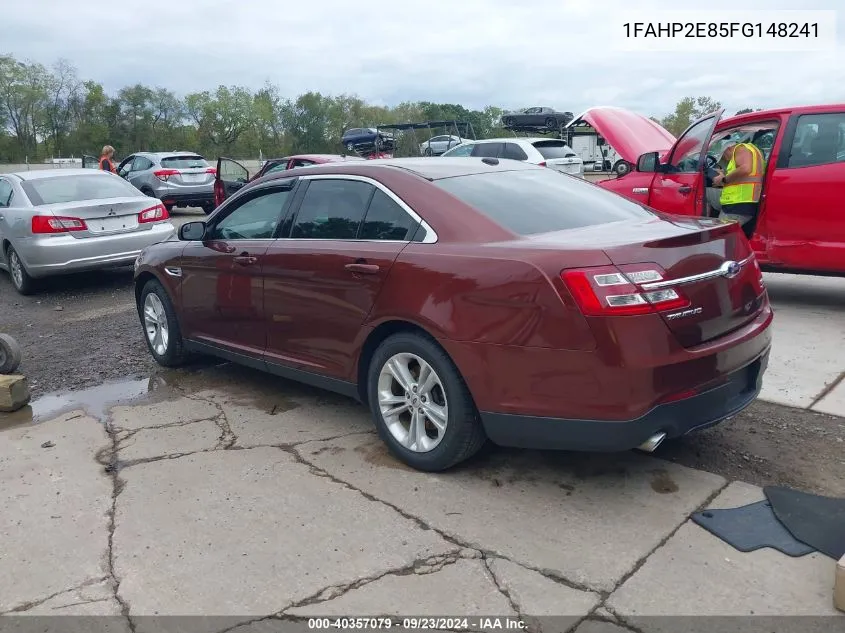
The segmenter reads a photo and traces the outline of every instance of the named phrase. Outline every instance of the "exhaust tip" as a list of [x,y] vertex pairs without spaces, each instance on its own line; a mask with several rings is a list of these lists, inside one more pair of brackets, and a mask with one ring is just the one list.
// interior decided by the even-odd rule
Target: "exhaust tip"
[[660,446],[667,436],[666,432],[661,431],[653,435],[638,447],[638,449],[649,453],[653,452]]

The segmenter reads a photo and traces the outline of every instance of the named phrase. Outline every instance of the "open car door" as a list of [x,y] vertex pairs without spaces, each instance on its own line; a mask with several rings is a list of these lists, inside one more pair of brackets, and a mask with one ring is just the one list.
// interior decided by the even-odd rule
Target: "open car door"
[[678,139],[668,154],[665,162],[659,164],[652,185],[648,204],[654,208],[667,213],[697,216],[703,215],[705,208],[706,185],[712,177],[712,169],[716,166],[719,156],[714,159],[708,157],[707,153],[714,130],[724,111],[720,109],[701,118],[690,125]]
[[248,183],[250,176],[249,171],[242,165],[236,161],[223,157],[218,157],[214,188],[214,196],[215,206],[219,206],[225,200]]

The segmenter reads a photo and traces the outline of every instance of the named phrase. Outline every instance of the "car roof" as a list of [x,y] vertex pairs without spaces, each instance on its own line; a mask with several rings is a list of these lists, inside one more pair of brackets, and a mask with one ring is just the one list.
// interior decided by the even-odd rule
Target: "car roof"
[[842,112],[845,108],[845,104],[821,104],[817,105],[808,105],[788,107],[756,111],[728,117],[721,118],[716,127],[722,127],[725,123],[732,125],[746,121],[754,121],[762,117],[767,117],[794,114],[818,114],[832,112]]
[[554,141],[566,144],[564,140],[545,137],[500,137],[498,138],[493,138],[473,140],[468,140],[463,144],[472,144],[484,142],[523,142],[531,144],[540,141]]
[[109,176],[110,172],[100,170],[77,168],[49,168],[19,172],[15,172],[7,175],[11,175],[16,176],[20,179],[25,181],[45,179],[56,177],[89,175],[102,176]]
[[201,153],[196,152],[184,151],[174,151],[170,152],[136,152],[131,155],[142,156],[161,158],[164,157],[192,156],[198,156],[202,157]]
[[381,159],[358,161],[350,163],[332,162],[270,174],[265,178],[269,180],[295,177],[299,175],[340,174],[358,175],[375,177],[381,170],[400,169],[431,181],[446,178],[493,172],[514,171],[543,168],[526,162],[494,159],[495,163],[490,163],[491,159],[464,157],[427,157]]

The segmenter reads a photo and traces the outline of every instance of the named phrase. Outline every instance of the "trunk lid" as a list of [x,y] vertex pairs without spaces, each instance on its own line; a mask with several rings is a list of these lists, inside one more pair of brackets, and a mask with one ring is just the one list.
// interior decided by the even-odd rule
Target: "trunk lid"
[[151,198],[129,197],[131,198],[113,198],[79,202],[58,203],[39,207],[50,212],[55,216],[77,218],[85,221],[88,230],[72,231],[68,233],[75,238],[80,239],[95,237],[102,235],[111,235],[149,229],[153,223],[139,223],[139,214],[143,211],[160,204],[158,200]]
[[639,281],[637,291],[651,293],[661,290],[673,290],[689,301],[687,306],[656,311],[683,347],[694,347],[734,331],[755,318],[764,307],[765,295],[761,272],[747,241],[736,223],[725,224],[718,221],[663,217],[650,220],[639,220],[600,225],[553,234],[556,242],[571,242],[573,246],[600,248],[615,266],[625,272],[656,270],[663,278]]
[[216,170],[210,166],[202,156],[178,155],[162,158],[160,162],[161,168],[156,170],[156,176],[170,183],[185,186],[196,186],[209,185],[214,182]]

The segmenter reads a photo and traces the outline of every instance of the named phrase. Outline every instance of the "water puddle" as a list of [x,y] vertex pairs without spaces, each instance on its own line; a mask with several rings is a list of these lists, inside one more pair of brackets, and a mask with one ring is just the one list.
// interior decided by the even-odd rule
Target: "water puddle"
[[105,419],[109,409],[116,404],[139,398],[164,385],[164,381],[159,378],[144,378],[109,382],[83,390],[49,393],[32,400],[30,404],[15,412],[6,414],[0,414],[0,430],[26,425],[54,418],[63,413],[75,410],[83,410],[89,415],[101,420]]

